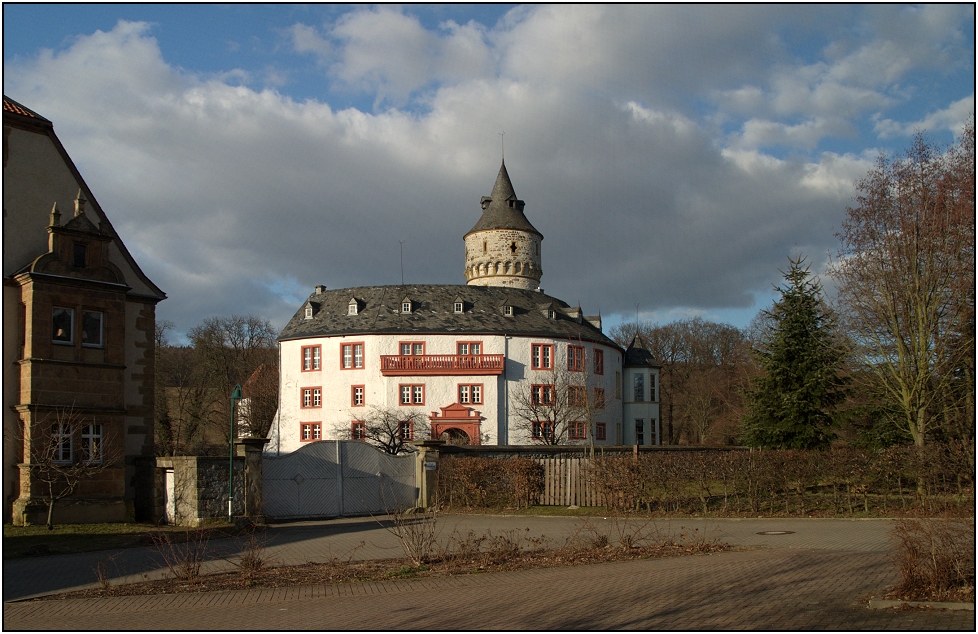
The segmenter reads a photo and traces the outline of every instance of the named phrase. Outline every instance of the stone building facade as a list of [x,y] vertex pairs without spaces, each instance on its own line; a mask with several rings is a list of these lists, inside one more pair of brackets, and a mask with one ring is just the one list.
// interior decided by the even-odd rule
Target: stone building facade
[[55,522],[121,521],[153,516],[154,361],[155,305],[166,296],[139,269],[54,133],[52,122],[5,96],[3,103],[4,232],[3,275],[4,520],[20,524],[44,521],[46,492],[35,471],[43,459],[66,465],[82,463],[106,465],[80,481],[70,497],[57,503]]

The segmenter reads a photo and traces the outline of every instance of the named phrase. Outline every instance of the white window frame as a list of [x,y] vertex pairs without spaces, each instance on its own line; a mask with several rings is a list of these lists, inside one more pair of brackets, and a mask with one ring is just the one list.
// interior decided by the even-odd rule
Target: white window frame
[[81,426],[81,431],[82,445],[81,449],[84,462],[91,464],[101,464],[103,460],[103,429],[102,424],[92,423]]
[[57,315],[57,311],[63,311],[68,317],[69,322],[68,326],[67,339],[62,338],[60,339],[56,337],[56,333],[52,330],[52,343],[59,345],[74,345],[74,310],[75,309],[55,306],[52,310],[52,329],[54,326],[54,321]]
[[[90,348],[100,348],[104,347],[104,313],[100,311],[88,310],[82,310],[82,346]],[[84,340],[87,333],[86,324],[86,317],[93,315],[97,316],[98,324],[97,340],[93,342]]]
[[54,452],[52,456],[52,462],[60,464],[71,464],[73,461],[73,438],[70,425],[66,423],[56,423],[52,425],[51,436],[52,448]]

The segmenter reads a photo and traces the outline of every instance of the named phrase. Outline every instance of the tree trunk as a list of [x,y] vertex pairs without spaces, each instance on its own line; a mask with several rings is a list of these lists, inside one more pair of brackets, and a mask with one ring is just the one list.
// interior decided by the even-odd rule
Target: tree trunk
[[49,488],[48,509],[47,520],[46,525],[48,530],[53,530],[53,510],[55,502],[53,491],[53,483],[49,483]]

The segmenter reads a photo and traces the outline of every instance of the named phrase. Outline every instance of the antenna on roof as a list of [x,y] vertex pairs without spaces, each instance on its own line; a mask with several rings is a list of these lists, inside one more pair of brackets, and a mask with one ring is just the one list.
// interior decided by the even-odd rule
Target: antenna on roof
[[400,249],[400,257],[401,279],[401,285],[404,286],[404,280],[403,257],[403,245],[404,241],[399,239]]

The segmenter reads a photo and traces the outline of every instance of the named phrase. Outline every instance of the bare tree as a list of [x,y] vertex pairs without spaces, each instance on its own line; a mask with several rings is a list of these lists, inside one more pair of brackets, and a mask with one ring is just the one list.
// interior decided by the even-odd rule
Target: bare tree
[[121,452],[116,441],[105,426],[94,419],[86,419],[73,407],[58,407],[24,429],[24,437],[18,440],[22,442],[27,456],[26,466],[33,481],[43,484],[48,508],[46,524],[49,530],[53,529],[53,513],[56,502],[72,495],[80,483],[116,465]]
[[169,342],[165,333],[173,326],[169,321],[157,322],[156,337],[156,373],[155,438],[156,454],[161,456],[188,455],[204,453],[208,444],[204,434],[213,414],[216,391],[206,385],[207,374],[203,366],[195,361],[193,349],[185,346],[173,346]]
[[394,455],[409,450],[411,440],[430,438],[430,426],[424,414],[419,410],[411,409],[371,407],[365,415],[361,412],[351,413],[351,425],[338,424],[335,430],[336,436],[341,438],[345,436],[364,441],[381,449],[386,453]]
[[728,444],[737,437],[740,415],[743,409],[742,388],[751,372],[750,349],[746,333],[730,325],[712,322],[696,317],[660,325],[646,322],[621,325],[612,330],[611,337],[624,347],[638,333],[645,338],[654,357],[661,365],[659,391],[660,412],[666,444],[714,442]]
[[[263,403],[254,403],[248,420],[250,433],[258,438],[266,436],[271,425],[278,399],[269,396],[278,392],[278,354],[275,331],[267,320],[252,315],[246,316],[233,315],[207,319],[188,333],[194,352],[194,361],[204,374],[203,383],[208,390],[210,426],[215,435],[222,436],[226,446],[230,435],[230,397],[235,385],[244,385],[252,378],[252,391]],[[256,375],[256,370],[263,366],[265,370]]]
[[521,430],[535,443],[553,445],[581,442],[589,442],[593,447],[593,411],[596,405],[588,383],[587,360],[583,359],[583,371],[572,371],[560,365],[555,361],[552,368],[544,372],[539,372],[532,381],[523,381],[512,390],[512,411],[517,419],[515,427]]
[[837,281],[843,324],[855,346],[855,352],[872,384],[901,414],[902,426],[917,446],[922,446],[947,402],[963,402],[962,415],[970,417],[970,433],[973,439],[974,420],[975,192],[975,133],[973,119],[952,150],[942,154],[919,133],[907,153],[893,160],[881,155],[874,169],[857,184],[856,206],[847,209],[847,217],[838,235],[841,245],[833,273]]

